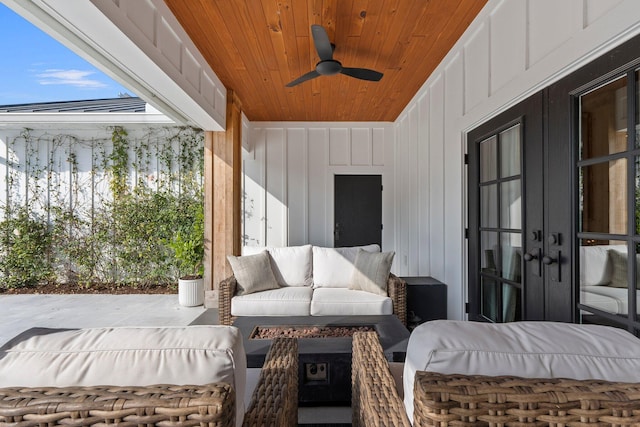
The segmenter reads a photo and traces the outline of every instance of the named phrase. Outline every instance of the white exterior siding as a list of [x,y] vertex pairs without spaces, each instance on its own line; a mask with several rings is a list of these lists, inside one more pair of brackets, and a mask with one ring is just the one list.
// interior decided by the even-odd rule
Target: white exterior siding
[[448,284],[448,315],[454,319],[464,319],[464,303],[466,299],[466,245],[464,237],[466,218],[466,171],[462,163],[466,150],[465,133],[476,126],[640,32],[640,2],[633,0],[491,0],[423,86],[396,121],[396,197],[394,204],[403,208],[395,227],[397,237],[396,257],[408,260],[400,272],[407,275],[430,275]]

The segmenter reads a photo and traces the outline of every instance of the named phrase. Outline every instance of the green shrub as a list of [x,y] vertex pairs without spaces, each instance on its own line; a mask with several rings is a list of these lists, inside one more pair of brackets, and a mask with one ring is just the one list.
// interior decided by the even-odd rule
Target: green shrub
[[23,207],[0,223],[0,229],[2,249],[2,255],[0,259],[0,266],[3,276],[2,284],[8,288],[13,288],[33,286],[43,281],[51,279],[52,271],[48,256],[51,248],[51,234],[46,221],[37,219],[31,216],[26,208]]

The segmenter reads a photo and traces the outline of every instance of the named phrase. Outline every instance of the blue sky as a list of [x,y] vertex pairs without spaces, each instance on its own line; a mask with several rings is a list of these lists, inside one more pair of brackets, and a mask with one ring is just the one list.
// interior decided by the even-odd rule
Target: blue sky
[[4,105],[43,102],[112,98],[118,97],[120,93],[134,94],[48,35],[2,4],[0,5],[0,57],[3,61],[0,65],[0,105]]

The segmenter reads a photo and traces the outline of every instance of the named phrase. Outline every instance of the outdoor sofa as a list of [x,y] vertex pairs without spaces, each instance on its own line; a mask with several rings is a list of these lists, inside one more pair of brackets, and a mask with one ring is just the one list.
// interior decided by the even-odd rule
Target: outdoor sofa
[[[289,338],[274,339],[253,391],[248,389],[246,361],[242,338],[237,328],[224,326],[190,326],[184,327],[142,328],[127,327],[66,330],[48,329],[32,329],[14,338],[0,349],[0,426],[87,425],[154,425],[173,426],[204,425],[220,427],[249,426],[297,426],[298,371],[297,340]],[[245,402],[245,396],[252,396],[250,401]]]
[[445,320],[428,322],[417,327],[410,336],[402,380],[403,386],[398,389],[375,332],[358,332],[353,336],[352,383],[352,410],[354,426],[448,426],[529,426],[552,425],[601,426],[605,425],[640,426],[640,340],[624,330],[598,325],[579,325],[549,322],[519,322],[507,324],[491,324]]
[[218,284],[219,320],[222,325],[231,325],[236,316],[350,316],[395,314],[406,326],[406,282],[390,273],[394,252],[382,252],[377,244],[344,248],[328,248],[309,245],[277,248],[257,247],[245,247],[241,257],[228,257],[234,274]]

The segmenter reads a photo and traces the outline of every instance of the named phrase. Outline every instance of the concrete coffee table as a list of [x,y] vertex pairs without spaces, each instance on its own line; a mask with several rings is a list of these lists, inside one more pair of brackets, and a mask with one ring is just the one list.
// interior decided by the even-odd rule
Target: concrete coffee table
[[[299,401],[301,405],[308,404],[349,405],[351,401],[351,362],[352,340],[350,337],[298,338],[299,354]],[[378,333],[387,360],[393,362],[404,362],[407,344],[410,333],[395,315],[370,315],[368,316],[309,316],[277,317],[240,317],[232,324],[240,329],[243,337],[248,367],[253,368],[261,367],[271,343],[271,339],[260,339],[252,338],[257,328],[270,328],[280,326],[287,329],[314,326],[321,327],[370,327]]]

